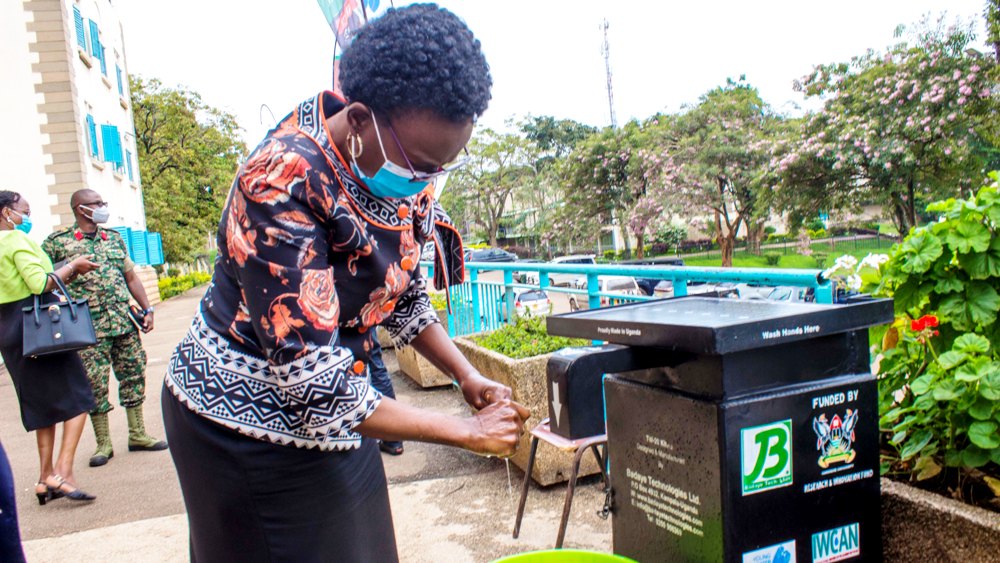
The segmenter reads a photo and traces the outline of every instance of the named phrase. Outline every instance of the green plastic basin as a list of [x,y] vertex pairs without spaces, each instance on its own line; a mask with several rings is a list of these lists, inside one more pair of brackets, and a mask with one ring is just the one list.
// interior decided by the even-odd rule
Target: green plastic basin
[[496,560],[492,563],[636,563],[634,560],[621,556],[596,552],[576,550],[560,550],[545,550],[513,555]]

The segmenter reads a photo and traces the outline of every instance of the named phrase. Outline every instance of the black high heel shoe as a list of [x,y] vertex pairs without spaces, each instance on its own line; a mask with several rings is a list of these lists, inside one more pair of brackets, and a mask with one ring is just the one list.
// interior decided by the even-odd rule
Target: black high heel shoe
[[[60,490],[51,488],[43,481],[36,482],[36,496],[40,505],[44,505],[49,501],[61,498],[66,495]],[[46,491],[44,493],[38,492],[37,487],[39,486],[45,487]]]
[[[49,493],[53,495],[52,498],[58,498],[64,496],[70,500],[79,501],[91,501],[96,500],[96,496],[87,493],[78,488],[74,488],[69,492],[62,487],[72,487],[61,475],[52,475],[51,478],[57,481],[58,485],[54,487],[45,483]],[[41,499],[41,494],[39,494],[39,503],[44,504]],[[60,497],[56,497],[57,493]]]

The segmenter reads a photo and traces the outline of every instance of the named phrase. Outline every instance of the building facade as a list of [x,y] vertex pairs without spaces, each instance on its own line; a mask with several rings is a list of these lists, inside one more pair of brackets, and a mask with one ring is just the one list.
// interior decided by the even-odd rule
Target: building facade
[[0,68],[0,98],[5,134],[0,137],[0,164],[5,172],[0,179],[0,189],[15,190],[27,198],[32,207],[33,230],[31,236],[40,240],[54,230],[74,223],[69,203],[72,193],[84,187],[96,190],[110,205],[110,226],[145,233],[146,224],[136,151],[122,26],[110,0],[6,0],[0,3],[0,54],[5,58]]

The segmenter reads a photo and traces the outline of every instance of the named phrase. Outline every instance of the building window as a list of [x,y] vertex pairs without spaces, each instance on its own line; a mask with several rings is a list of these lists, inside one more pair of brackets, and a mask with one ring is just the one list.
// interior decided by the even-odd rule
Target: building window
[[104,160],[114,164],[116,169],[122,168],[124,163],[123,159],[121,142],[117,127],[113,125],[101,125],[101,134],[103,142],[104,156]]
[[95,158],[99,158],[99,148],[97,136],[96,125],[94,120],[91,114],[87,114],[86,121],[88,133],[89,147],[91,156]]
[[100,39],[99,27],[95,21],[89,20],[90,33],[91,37],[91,53],[100,63],[102,74],[107,75],[107,70],[105,53],[105,49]]
[[85,28],[83,18],[78,7],[74,5],[73,10],[77,44],[86,52],[87,50],[87,42]]
[[125,158],[127,171],[127,175],[130,182],[134,182],[134,178],[132,157],[132,153],[127,149],[125,152]]
[[120,97],[124,98],[125,96],[123,82],[123,77],[121,68],[116,62],[115,69],[116,67],[116,72],[118,91]]

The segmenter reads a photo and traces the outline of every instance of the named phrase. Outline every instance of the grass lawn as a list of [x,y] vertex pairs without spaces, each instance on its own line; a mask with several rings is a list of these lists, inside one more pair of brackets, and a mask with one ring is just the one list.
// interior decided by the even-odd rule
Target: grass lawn
[[[838,242],[832,249],[829,243],[823,242],[811,244],[811,248],[814,253],[826,253],[826,258],[823,267],[829,267],[837,257],[844,255],[851,255],[856,257],[859,261],[870,253],[889,253],[892,247],[887,240],[882,240],[881,246],[873,240],[871,245],[860,245],[854,241],[846,241]],[[789,254],[781,256],[777,268],[797,268],[814,269],[819,268],[814,257],[795,254]],[[748,255],[744,253],[738,253],[733,260],[733,267],[748,268],[771,268],[764,256]],[[721,257],[687,257],[682,255],[685,265],[701,267],[721,267]],[[781,252],[776,248],[771,250]]]

